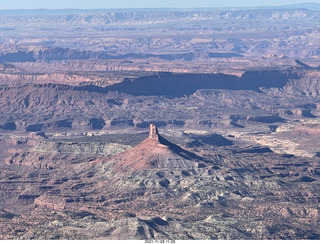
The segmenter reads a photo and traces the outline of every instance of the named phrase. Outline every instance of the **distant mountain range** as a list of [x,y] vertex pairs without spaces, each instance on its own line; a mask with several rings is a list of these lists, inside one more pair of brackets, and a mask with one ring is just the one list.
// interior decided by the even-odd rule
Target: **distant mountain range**
[[[0,10],[0,16],[17,16],[40,15],[55,15],[59,14],[63,15],[68,14],[95,13],[100,12],[105,12],[107,9],[11,9],[6,10]],[[242,10],[265,9],[301,9],[316,10],[320,10],[320,3],[310,2],[306,3],[275,6],[264,6],[252,7],[230,8],[193,8],[192,10],[202,11],[215,10]],[[127,12],[135,11],[133,12],[144,11],[177,11],[178,9],[169,8],[145,9],[141,8],[139,9],[112,9],[112,13],[113,12]],[[187,8],[182,10],[188,10]]]
[[320,5],[319,3],[311,2],[307,2],[309,3],[294,4],[278,6],[265,6],[255,8],[257,9],[268,9],[272,8],[279,9],[301,9],[316,10],[320,10]]

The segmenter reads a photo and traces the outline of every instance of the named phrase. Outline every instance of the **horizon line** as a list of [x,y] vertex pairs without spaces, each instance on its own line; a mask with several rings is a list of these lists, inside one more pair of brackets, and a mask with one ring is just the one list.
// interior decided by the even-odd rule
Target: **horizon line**
[[[0,9],[0,11],[28,11],[45,10],[49,11],[66,10],[84,10],[82,11],[91,10],[153,10],[157,9],[162,10],[188,10],[201,9],[205,10],[205,9],[226,10],[242,10],[273,9],[285,9],[285,7],[291,7],[287,9],[303,9],[312,10],[314,9],[309,9],[305,7],[301,7],[293,8],[293,5],[285,5],[273,6],[269,5],[271,6],[267,6],[237,7],[188,7],[184,8],[180,7],[149,7],[143,8],[145,7],[133,8],[81,8],[28,8],[6,9]],[[317,3],[320,9],[320,3],[318,4],[319,3]]]

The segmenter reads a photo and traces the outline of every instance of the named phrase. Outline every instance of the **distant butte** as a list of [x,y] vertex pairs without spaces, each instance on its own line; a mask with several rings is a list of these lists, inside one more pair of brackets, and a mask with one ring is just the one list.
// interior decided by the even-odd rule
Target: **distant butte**
[[170,142],[158,134],[158,130],[156,126],[150,123],[149,130],[149,136],[142,142],[132,149],[116,156],[116,168],[124,170],[127,169],[139,170],[156,169],[176,169],[195,168],[197,161],[202,161],[202,158],[194,154],[183,149],[179,146]]

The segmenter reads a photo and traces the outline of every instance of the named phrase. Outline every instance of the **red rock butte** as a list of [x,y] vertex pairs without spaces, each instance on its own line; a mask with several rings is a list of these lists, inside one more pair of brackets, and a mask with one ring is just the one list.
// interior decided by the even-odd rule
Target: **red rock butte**
[[194,160],[202,160],[194,154],[183,149],[179,146],[172,143],[168,141],[164,138],[159,135],[158,130],[156,126],[150,123],[149,130],[149,136],[143,141],[135,147],[128,151],[123,153],[116,156],[116,168],[121,169],[132,169],[136,170],[157,169],[169,168],[170,169],[175,169],[194,168],[196,164]]
[[157,127],[153,124],[150,124],[149,129],[149,137],[150,139],[154,139],[159,141],[159,136]]

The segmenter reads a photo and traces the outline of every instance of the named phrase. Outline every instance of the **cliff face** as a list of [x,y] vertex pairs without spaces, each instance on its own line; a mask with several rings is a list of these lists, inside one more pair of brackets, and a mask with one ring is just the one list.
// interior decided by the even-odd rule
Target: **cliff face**
[[163,96],[174,97],[194,94],[195,90],[206,89],[244,90],[253,90],[259,92],[261,87],[268,88],[274,87],[275,88],[282,88],[291,79],[297,79],[298,75],[294,73],[283,71],[276,71],[245,72],[240,78],[236,76],[221,74],[168,74],[164,73],[157,76],[137,78],[139,79],[124,80],[124,82],[116,84],[106,88],[105,90],[118,91],[137,96]]
[[[295,71],[281,71],[249,72],[239,77],[221,74],[207,75],[191,74],[178,75],[169,73],[134,79],[128,79],[124,82],[106,87],[94,86],[73,86],[57,84],[16,84],[0,88],[0,111],[4,114],[0,119],[0,128],[9,131],[15,130],[32,132],[36,131],[57,132],[118,129],[134,127],[139,128],[146,128],[149,123],[154,123],[158,126],[177,128],[238,128],[254,123],[271,123],[284,122],[284,118],[297,117],[312,118],[319,108],[315,99],[318,95],[318,71],[313,70]],[[245,106],[247,115],[239,114],[238,109],[243,109]],[[178,111],[173,112],[171,107],[176,107]],[[212,115],[213,111],[221,116]],[[159,111],[156,115],[153,111]],[[271,95],[275,99],[270,99]],[[185,113],[186,108],[189,112]]]
[[72,74],[62,72],[56,73],[58,72],[52,72],[54,73],[45,74],[13,73],[0,73],[1,84],[18,84],[16,83],[23,84],[30,83],[43,84],[47,83],[75,85],[90,84],[107,86],[115,83],[122,82],[123,78],[101,77],[96,75],[76,74],[78,73]]
[[320,94],[319,92],[320,88],[320,71],[318,70],[308,70],[302,75],[300,79],[290,80],[290,82],[283,88],[289,93],[298,94],[302,94],[308,96],[310,96],[314,98],[318,98]]

